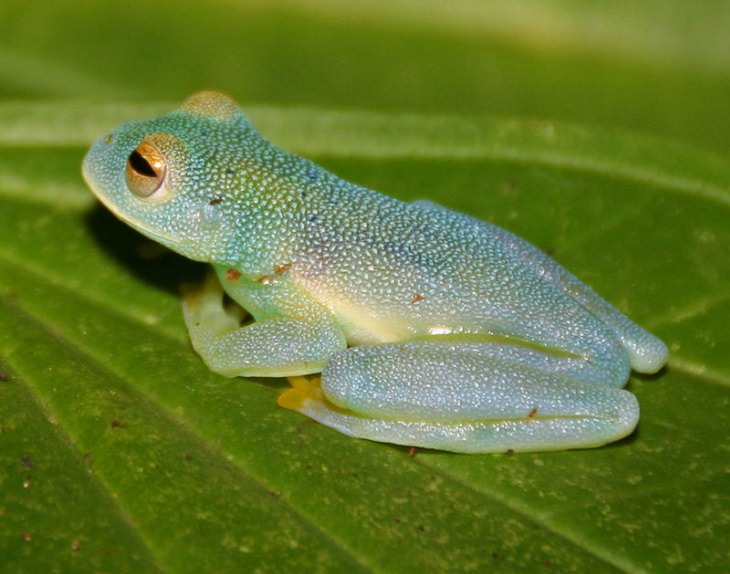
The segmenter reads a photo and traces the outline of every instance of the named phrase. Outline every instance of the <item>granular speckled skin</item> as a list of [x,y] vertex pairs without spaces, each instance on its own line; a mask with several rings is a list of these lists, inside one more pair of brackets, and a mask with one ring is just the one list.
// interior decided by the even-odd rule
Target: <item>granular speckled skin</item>
[[[84,159],[84,175],[92,190],[111,211],[144,234],[193,259],[212,263],[218,278],[185,299],[185,316],[194,346],[213,370],[231,376],[294,376],[322,372],[321,385],[298,377],[279,402],[350,435],[381,441],[464,452],[555,449],[597,446],[630,434],[638,421],[638,405],[633,395],[621,389],[632,370],[655,373],[666,362],[666,345],[631,321],[543,253],[505,230],[428,202],[405,203],[345,181],[305,159],[279,149],[261,137],[232,101],[220,94],[204,93],[191,97],[180,109],[160,118],[125,124],[95,144]],[[240,318],[223,309],[221,287],[256,320],[241,328]],[[149,161],[141,164],[135,148]]]

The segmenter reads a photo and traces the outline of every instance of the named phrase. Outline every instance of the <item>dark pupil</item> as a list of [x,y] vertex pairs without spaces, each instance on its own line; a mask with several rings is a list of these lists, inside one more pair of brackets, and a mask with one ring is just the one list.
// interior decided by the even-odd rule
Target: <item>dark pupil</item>
[[139,152],[134,150],[129,157],[129,163],[132,168],[138,173],[145,176],[150,177],[157,177],[157,173],[154,169],[149,163]]

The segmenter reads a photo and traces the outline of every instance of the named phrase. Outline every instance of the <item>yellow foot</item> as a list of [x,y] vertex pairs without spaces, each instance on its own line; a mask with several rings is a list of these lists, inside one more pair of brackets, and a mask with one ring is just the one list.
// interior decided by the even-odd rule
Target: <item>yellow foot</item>
[[323,403],[325,400],[321,390],[321,375],[314,375],[312,376],[304,376],[288,377],[288,381],[292,388],[286,390],[278,397],[277,401],[279,406],[295,411],[299,411],[307,400],[311,400]]

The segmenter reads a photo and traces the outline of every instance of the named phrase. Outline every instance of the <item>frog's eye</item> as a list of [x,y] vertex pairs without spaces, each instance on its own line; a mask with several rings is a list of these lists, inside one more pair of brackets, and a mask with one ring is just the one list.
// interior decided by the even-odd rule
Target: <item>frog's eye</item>
[[141,198],[148,198],[161,188],[164,182],[167,170],[165,158],[157,148],[147,141],[143,141],[129,156],[126,168],[126,178],[129,189],[132,193]]

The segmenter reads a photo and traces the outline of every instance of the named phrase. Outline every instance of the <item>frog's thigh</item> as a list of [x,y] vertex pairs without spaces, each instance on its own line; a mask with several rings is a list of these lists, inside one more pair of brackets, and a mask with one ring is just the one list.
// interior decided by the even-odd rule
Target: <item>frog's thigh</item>
[[211,275],[202,288],[188,291],[184,296],[183,304],[184,318],[194,348],[212,371],[229,376],[289,376],[320,372],[329,356],[346,346],[345,339],[339,328],[326,316],[312,316],[308,321],[282,316],[240,327],[241,313],[229,310],[223,306],[223,291],[217,279]]
[[464,214],[457,214],[437,204],[427,200],[418,200],[412,203],[424,210],[449,212],[452,216],[461,218],[488,229],[490,233],[500,238],[501,242],[508,247],[515,257],[519,257],[521,263],[531,268],[544,280],[553,284],[593,314],[609,327],[619,338],[628,352],[632,368],[639,372],[652,373],[657,371],[666,363],[668,352],[666,345],[659,339],[639,326],[552,259],[527,241],[505,230]]
[[529,350],[522,358],[519,348],[489,344],[452,344],[420,342],[348,349],[334,355],[323,372],[322,390],[327,400],[306,400],[299,410],[323,423],[351,435],[378,441],[464,452],[484,452],[514,450],[544,450],[598,446],[625,436],[633,430],[638,421],[639,411],[636,399],[629,393],[619,389],[576,381],[549,367],[549,362],[534,361]]
[[521,257],[523,263],[535,270],[545,281],[549,281],[590,312],[612,330],[622,343],[628,354],[632,368],[639,372],[653,373],[659,370],[666,362],[668,351],[666,345],[659,339],[641,327],[596,293],[589,287],[549,257],[524,240],[503,230],[499,230],[505,242]]

